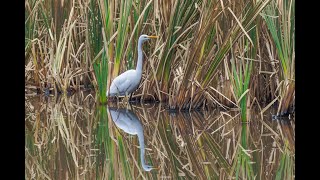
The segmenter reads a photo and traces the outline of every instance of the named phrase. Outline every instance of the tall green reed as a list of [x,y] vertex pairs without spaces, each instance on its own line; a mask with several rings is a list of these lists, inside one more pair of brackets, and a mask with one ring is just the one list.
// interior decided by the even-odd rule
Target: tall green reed
[[124,55],[127,56],[127,69],[131,69],[134,68],[134,61],[137,60],[137,50],[138,46],[137,45],[139,36],[143,33],[142,30],[149,32],[151,28],[144,24],[153,17],[150,17],[150,13],[152,9],[152,1],[147,2],[147,0],[141,0],[139,1],[133,2],[132,6],[132,10],[133,14],[129,15],[130,27],[128,28],[130,31],[131,35],[127,37],[132,41],[130,43],[128,40],[128,44],[125,50],[125,51]]
[[90,4],[90,10],[88,13],[88,30],[90,45],[90,49],[91,59],[93,59],[93,66],[97,83],[99,102],[103,104],[107,102],[107,94],[106,96],[107,89],[108,67],[108,60],[106,42],[106,38],[103,37],[107,36],[104,34],[103,27],[99,5],[96,1],[91,1]]
[[103,104],[107,102],[107,93],[106,95],[107,90],[107,86],[108,68],[108,64],[106,56],[106,50],[104,49],[102,54],[101,61],[100,63],[95,62],[93,65],[95,71],[96,77],[98,83],[99,97],[99,102]]
[[120,7],[119,20],[117,24],[117,36],[115,48],[115,57],[113,71],[113,77],[115,77],[119,74],[120,68],[121,63],[120,65],[121,60],[125,58],[124,54],[125,48],[126,40],[128,36],[129,20],[129,18],[128,18],[131,13],[132,3],[134,1],[130,0],[126,1],[122,0],[120,3]]

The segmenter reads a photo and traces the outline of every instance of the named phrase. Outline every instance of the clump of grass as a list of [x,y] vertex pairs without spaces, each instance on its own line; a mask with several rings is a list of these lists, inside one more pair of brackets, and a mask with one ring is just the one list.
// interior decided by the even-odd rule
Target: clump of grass
[[242,122],[247,122],[247,102],[249,91],[249,84],[252,66],[252,61],[248,61],[244,62],[243,58],[241,63],[240,61],[239,67],[238,71],[236,68],[236,64],[239,64],[239,63],[235,63],[236,59],[232,59],[231,62],[232,69],[232,73],[231,73],[233,78],[232,81],[235,95],[240,108]]
[[248,122],[247,116],[247,112],[248,104],[250,104],[249,99],[250,93],[250,89],[249,89],[252,71],[253,61],[251,60],[256,58],[257,49],[258,45],[258,27],[255,27],[254,24],[259,24],[255,23],[251,25],[252,28],[248,34],[248,37],[240,39],[236,45],[235,49],[240,54],[236,55],[233,49],[231,54],[232,55],[231,64],[231,71],[226,64],[228,70],[229,76],[233,78],[231,78],[233,93],[235,97],[237,103],[240,108],[242,122]]
[[[170,78],[170,74],[172,71],[172,66],[174,66],[177,55],[175,53],[179,44],[188,38],[190,32],[190,28],[193,27],[196,19],[195,18],[198,13],[195,5],[200,2],[196,0],[184,1],[179,0],[177,1],[171,1],[159,2],[158,6],[159,6],[160,13],[164,18],[161,23],[162,28],[165,28],[163,36],[164,46],[161,53],[159,57],[159,63],[157,68],[156,73],[157,80],[161,82],[160,85],[160,91],[168,92],[169,88]],[[157,97],[164,100],[168,98]]]
[[292,106],[294,101],[295,87],[295,23],[294,19],[295,15],[295,0],[286,0],[284,1],[272,0],[270,4],[265,8],[263,16],[267,25],[276,49],[277,55],[280,61],[281,72],[280,74],[281,82],[277,84],[280,89],[279,92],[279,103],[278,115],[282,115],[288,113],[290,106]]
[[[84,37],[80,35],[76,32],[82,28],[78,25],[81,24],[80,20],[83,15],[79,15],[72,1],[65,1],[64,4],[51,4],[50,2],[34,1],[31,0],[26,2],[26,13],[27,15],[25,24],[26,30],[26,41],[25,48],[26,67],[26,79],[41,92],[47,92],[48,89],[53,88],[55,93],[56,94],[61,93],[66,94],[71,88],[78,89],[80,85],[80,78],[78,75],[82,73],[81,62],[77,59],[81,57],[82,43],[77,43],[75,39],[80,40]],[[50,11],[49,7],[54,7],[54,11]],[[63,14],[56,13],[58,12],[63,12]]]
[[[217,51],[210,51],[209,55],[204,55],[205,59],[204,64],[207,64],[206,73],[202,73],[202,77],[198,76],[197,79],[190,79],[189,72],[184,78],[184,85],[181,89],[179,93],[179,97],[181,100],[179,106],[185,106],[196,107],[200,105],[202,101],[204,93],[209,86],[212,81],[216,71],[218,69],[219,65],[222,60],[229,52],[232,47],[233,49],[233,43],[236,43],[240,36],[244,34],[252,28],[252,24],[263,8],[267,5],[268,1],[260,1],[255,4],[249,7],[241,21],[237,20],[237,23],[233,24],[231,28],[225,36],[223,42],[220,46]],[[232,9],[228,8],[231,17],[228,17],[233,19],[235,15]],[[196,90],[193,91],[187,90],[191,88]],[[188,97],[192,97],[191,99],[183,98],[187,96]],[[214,16],[209,19],[215,19]],[[196,85],[198,87],[192,87]],[[200,53],[201,51],[197,52]]]

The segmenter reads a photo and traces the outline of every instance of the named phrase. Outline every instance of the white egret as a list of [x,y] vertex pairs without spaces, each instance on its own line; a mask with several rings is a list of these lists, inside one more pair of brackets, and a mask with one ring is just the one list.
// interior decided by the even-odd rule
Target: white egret
[[118,76],[112,81],[109,92],[109,94],[107,90],[107,96],[111,97],[118,96],[126,96],[126,97],[137,89],[140,83],[140,82],[142,75],[143,60],[142,45],[143,43],[151,38],[159,38],[156,36],[141,35],[139,38],[138,43],[138,60],[137,64],[136,69],[134,69],[128,70]]
[[145,155],[143,127],[137,116],[130,110],[122,108],[120,109],[109,107],[108,109],[110,113],[112,119],[116,125],[116,126],[124,131],[129,134],[133,135],[137,135],[138,137],[140,149],[140,158],[142,166],[145,171],[150,171],[153,169],[158,169],[146,164],[145,161],[144,155]]

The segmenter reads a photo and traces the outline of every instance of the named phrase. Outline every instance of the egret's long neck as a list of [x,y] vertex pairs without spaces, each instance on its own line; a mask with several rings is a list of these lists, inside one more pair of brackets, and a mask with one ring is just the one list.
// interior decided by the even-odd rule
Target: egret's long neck
[[140,151],[140,155],[141,163],[142,167],[146,170],[145,156],[144,158],[145,152],[144,137],[143,130],[141,129],[139,129],[137,133],[139,141]]
[[142,45],[142,40],[139,39],[138,46],[138,60],[136,70],[138,73],[138,74],[142,74],[142,70],[143,64],[142,66],[143,60]]

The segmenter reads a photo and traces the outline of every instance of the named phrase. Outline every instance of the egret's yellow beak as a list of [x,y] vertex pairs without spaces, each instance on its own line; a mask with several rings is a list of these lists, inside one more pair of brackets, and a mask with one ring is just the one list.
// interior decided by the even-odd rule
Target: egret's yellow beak
[[148,36],[148,38],[154,38],[155,39],[159,37],[160,36]]

